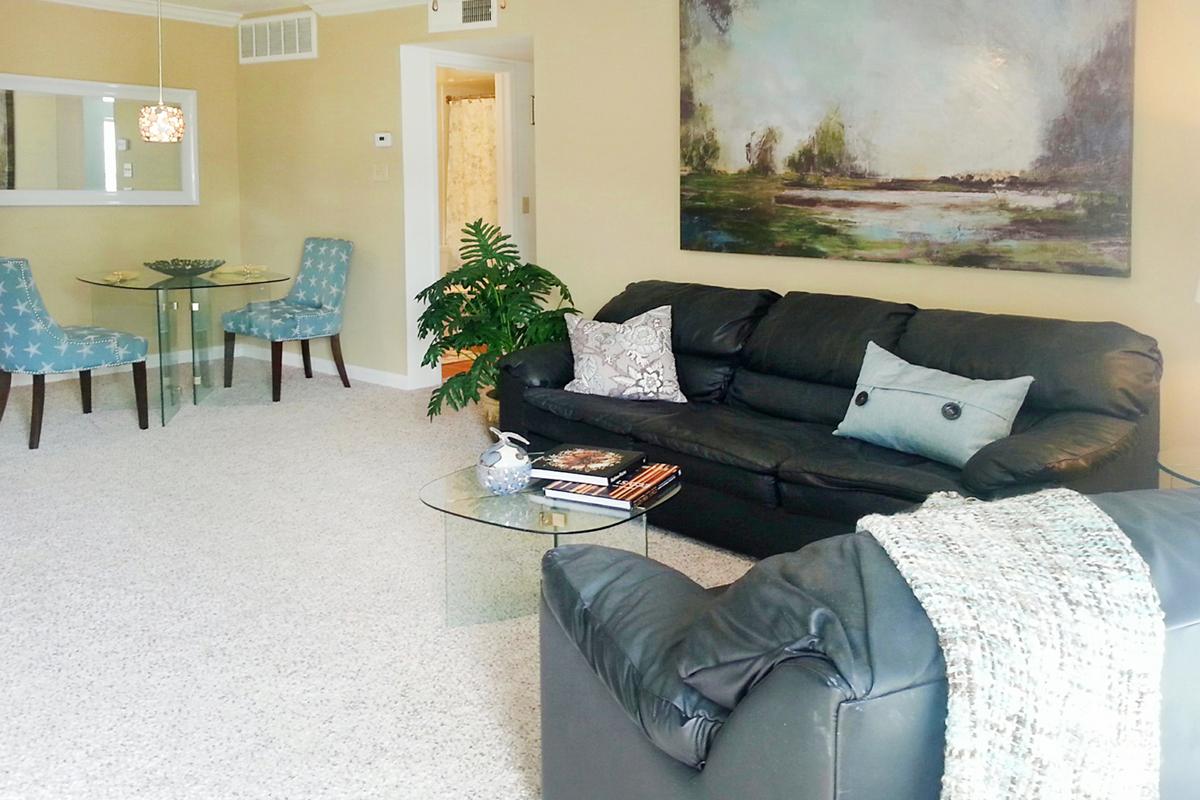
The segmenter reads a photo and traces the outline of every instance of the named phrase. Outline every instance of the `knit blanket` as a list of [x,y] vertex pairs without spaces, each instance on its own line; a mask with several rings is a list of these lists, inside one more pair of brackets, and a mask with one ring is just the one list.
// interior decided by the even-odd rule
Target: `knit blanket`
[[945,659],[949,690],[942,800],[1157,800],[1159,792],[1161,673],[1165,641],[1164,617],[1147,566],[1118,525],[1087,498],[1068,490],[1057,489],[988,503],[951,494],[936,495],[910,514],[865,517],[858,526],[881,544],[925,609],[938,635]]

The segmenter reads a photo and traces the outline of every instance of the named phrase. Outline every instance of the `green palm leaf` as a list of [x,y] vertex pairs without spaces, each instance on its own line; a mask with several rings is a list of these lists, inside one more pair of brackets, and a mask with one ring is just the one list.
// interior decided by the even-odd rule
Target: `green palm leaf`
[[431,396],[427,410],[430,417],[440,414],[447,404],[455,411],[480,400],[480,393],[496,385],[500,358],[525,346],[566,339],[565,315],[576,312],[568,287],[551,272],[537,265],[522,262],[518,248],[500,227],[479,219],[464,226],[461,251],[462,265],[421,291],[415,298],[427,306],[417,322],[420,336],[429,342],[421,365],[437,367],[446,351],[483,351],[474,356],[469,370],[445,381]]

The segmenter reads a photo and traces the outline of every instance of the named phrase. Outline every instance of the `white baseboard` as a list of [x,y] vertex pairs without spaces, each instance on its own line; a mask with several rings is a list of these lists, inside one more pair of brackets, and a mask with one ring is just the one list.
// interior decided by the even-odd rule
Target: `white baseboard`
[[[424,369],[418,376],[413,376],[349,364],[347,364],[347,373],[351,380],[403,390],[413,390],[430,388],[435,384],[430,382],[430,377]],[[271,357],[270,347],[238,343],[235,352],[235,356],[270,362]],[[313,357],[312,364],[314,372],[334,376],[338,375],[335,363],[330,359]],[[301,368],[303,364],[301,354],[293,348],[287,348],[284,354],[284,366]],[[170,354],[168,363],[173,365],[190,361],[192,351],[178,351]],[[93,377],[130,371],[130,366],[108,367],[93,370]],[[46,375],[46,383],[77,379],[79,373],[63,373]],[[33,376],[14,374],[13,386],[31,385]],[[223,359],[223,347],[217,346],[209,349],[206,354],[209,360]],[[158,366],[157,356],[151,356],[148,360],[148,366],[154,368]]]
[[[405,390],[412,388],[407,375],[348,364],[346,370],[351,381],[357,380],[370,384]],[[239,344],[235,352],[240,356],[269,362],[271,358],[270,348],[257,345],[246,345]],[[313,372],[328,375],[338,375],[336,364],[330,359],[312,357]],[[285,366],[299,368],[303,366],[301,353],[294,348],[285,348],[283,361]]]

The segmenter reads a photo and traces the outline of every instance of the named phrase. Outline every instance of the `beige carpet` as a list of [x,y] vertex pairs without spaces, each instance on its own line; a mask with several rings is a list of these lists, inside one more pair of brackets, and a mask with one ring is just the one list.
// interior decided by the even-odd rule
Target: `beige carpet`
[[[76,383],[50,384],[41,451],[27,452],[29,388],[15,390],[0,429],[0,734],[0,798],[205,798],[537,798],[539,782],[536,620],[532,617],[457,628],[446,627],[443,520],[418,502],[417,491],[426,480],[472,462],[487,438],[473,412],[425,421],[425,395],[362,385],[344,391],[335,378],[286,372],[283,404],[270,404],[266,364],[240,361],[237,386],[199,408],[186,408],[169,427],[137,431],[128,377],[97,378],[94,415],[80,415]],[[652,533],[650,554],[709,584],[731,581],[748,568],[745,560],[663,533]]]

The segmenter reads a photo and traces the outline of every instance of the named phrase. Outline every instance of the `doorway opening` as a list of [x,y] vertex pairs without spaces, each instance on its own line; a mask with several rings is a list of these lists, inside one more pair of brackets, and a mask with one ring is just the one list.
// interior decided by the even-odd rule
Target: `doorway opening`
[[[443,276],[461,266],[460,248],[463,228],[478,218],[489,224],[499,224],[498,152],[497,147],[498,112],[495,74],[438,67],[439,126],[439,167],[441,248],[440,261]],[[449,351],[442,356],[441,375],[443,381],[471,367],[473,353]]]
[[423,309],[413,296],[458,265],[463,226],[477,218],[500,226],[520,249],[523,259],[535,262],[532,39],[525,37],[517,39],[493,39],[439,44],[438,49],[413,44],[401,47],[401,92],[405,206],[405,261],[407,308],[407,385],[411,388],[431,387],[470,365],[471,354],[446,353],[443,364],[420,367],[426,346],[417,334],[417,321]]

